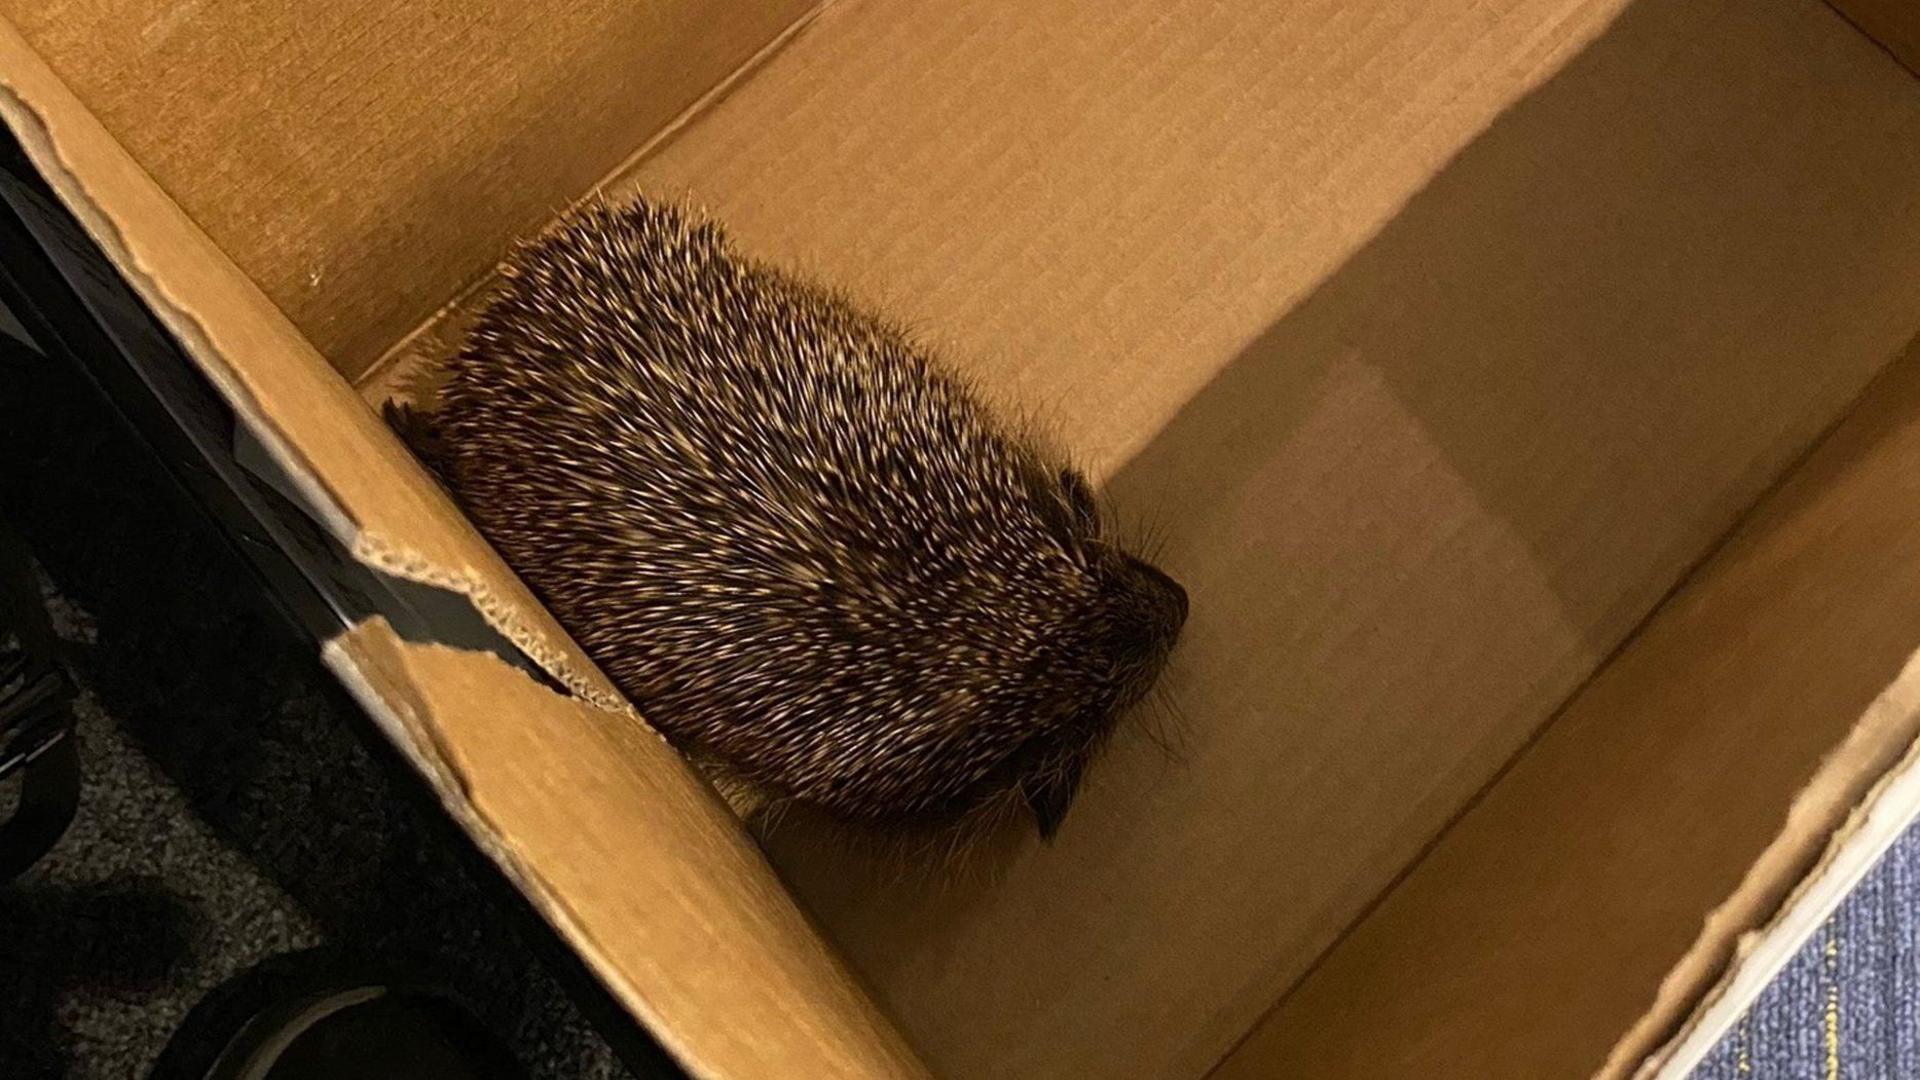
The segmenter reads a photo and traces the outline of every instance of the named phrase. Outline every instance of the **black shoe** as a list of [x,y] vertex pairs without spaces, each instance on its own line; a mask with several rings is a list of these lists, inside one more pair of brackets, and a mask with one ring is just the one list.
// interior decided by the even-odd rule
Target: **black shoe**
[[479,1022],[449,1001],[434,995],[370,984],[333,990],[275,1003],[246,1022],[205,1075],[206,1080],[521,1080],[524,1076],[505,1049]]

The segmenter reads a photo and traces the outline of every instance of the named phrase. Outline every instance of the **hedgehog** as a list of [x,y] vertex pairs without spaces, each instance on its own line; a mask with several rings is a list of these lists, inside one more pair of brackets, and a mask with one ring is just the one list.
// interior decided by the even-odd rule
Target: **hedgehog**
[[643,200],[591,203],[510,253],[496,288],[445,369],[435,405],[388,412],[484,534],[652,725],[690,755],[770,802],[797,803],[856,826],[931,828],[1025,805],[1042,839],[1052,841],[1087,770],[1119,720],[1157,681],[1187,617],[1188,597],[1179,583],[1120,543],[1083,473],[985,406],[976,392],[891,321],[865,311],[841,294],[738,254],[717,224],[679,208]]

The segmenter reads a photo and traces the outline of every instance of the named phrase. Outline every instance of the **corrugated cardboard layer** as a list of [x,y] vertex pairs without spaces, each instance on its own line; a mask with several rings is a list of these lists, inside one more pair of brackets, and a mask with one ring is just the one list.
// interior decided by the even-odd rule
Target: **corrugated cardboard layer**
[[[493,656],[393,641],[378,628],[364,628],[335,647],[369,704],[399,720],[409,753],[442,766],[433,773],[452,810],[503,863],[622,999],[701,1075],[758,1077],[792,1065],[808,1075],[913,1076],[910,1054],[818,938],[708,790],[678,757],[628,713],[551,693]],[[340,377],[106,133],[5,20],[0,18],[0,113],[59,195],[233,406],[332,531],[370,563],[466,593],[504,631],[587,697],[615,701],[608,686]],[[601,792],[577,803],[552,794],[563,775],[568,790]]]
[[744,249],[798,263],[920,321],[996,394],[1045,410],[1131,514],[1159,519],[1196,607],[1175,688],[1185,713],[1185,762],[1168,765],[1137,735],[1122,737],[1054,847],[1017,861],[1001,881],[919,897],[794,830],[774,837],[783,869],[922,1044],[952,1076],[1194,1077],[1218,1060],[1915,332],[1920,298],[1920,87],[1821,3],[1681,2],[1220,3],[1176,13],[1151,3],[922,5],[869,0],[836,6],[779,57],[637,170],[634,183],[667,195],[689,190],[734,226]]
[[[1736,891],[1769,843],[1779,841],[1664,1004],[1665,1024],[1709,982],[1739,931],[1764,920],[1864,790],[1912,740],[1910,717],[1891,716],[1861,732],[1812,808],[1788,823],[1795,795],[1920,643],[1920,373],[1920,349],[1877,382],[1860,408],[1582,691],[1517,764],[1216,1074],[1216,1080],[1290,1075],[1298,1062],[1313,1062],[1315,1077],[1576,1077],[1598,1070],[1617,1037],[1649,1006],[1670,966],[1693,942],[1710,910]],[[1658,1023],[1640,1037],[1642,1052],[1663,1032]],[[1500,1035],[1524,1027],[1526,1039]]]
[[496,0],[271,4],[200,0],[0,0],[4,12],[110,131],[336,366],[353,376],[495,260],[509,238],[539,225],[815,5],[813,0],[516,3]]

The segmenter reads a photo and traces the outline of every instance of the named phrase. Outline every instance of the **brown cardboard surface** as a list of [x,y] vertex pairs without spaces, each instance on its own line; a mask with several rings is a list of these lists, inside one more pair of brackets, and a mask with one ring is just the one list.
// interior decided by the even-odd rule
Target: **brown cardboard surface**
[[622,715],[577,702],[560,703],[531,680],[484,655],[440,646],[405,643],[378,621],[330,644],[328,660],[375,713],[405,730],[393,732],[402,746],[422,748],[422,765],[456,818],[493,853],[521,889],[571,938],[590,965],[698,1075],[722,1077],[914,1077],[926,1073],[856,985],[841,972],[822,968],[813,932],[718,800],[687,800],[683,764],[669,747]]
[[1920,74],[1920,6],[1909,0],[1828,0],[1834,7],[1891,52],[1916,74]]
[[954,351],[992,391],[1043,414],[1099,475],[1113,472],[1272,320],[1333,270],[1471,135],[1597,31],[1625,0],[1504,0],[1413,5],[1394,0],[1311,0],[1279,6],[1236,0],[1181,11],[1141,0],[1036,5],[1014,2],[915,4],[893,0],[836,3],[783,54],[634,172],[629,183],[710,204],[751,252],[808,269],[912,320]]
[[[449,804],[624,1000],[702,1076],[760,1077],[794,1061],[818,1075],[914,1076],[909,1053],[808,925],[705,785],[622,705],[609,687],[340,377],[104,130],[6,21],[0,18],[0,113],[56,191],[273,455],[329,530],[373,565],[457,590],[579,694],[574,699],[547,691],[494,657],[425,645],[401,645],[375,626],[334,644],[330,657],[436,784]],[[563,774],[570,789],[601,793],[581,806],[551,795]],[[613,866],[620,874],[587,882]]]
[[782,868],[938,1066],[952,1075],[1193,1077],[1212,1065],[1369,903],[1914,332],[1920,307],[1920,87],[1820,3],[1680,2],[1220,3],[1174,15],[1159,4],[928,6],[872,0],[835,6],[780,56],[638,168],[631,182],[656,192],[689,191],[733,226],[744,249],[797,263],[918,320],[994,393],[1045,411],[1131,513],[1159,517],[1196,606],[1175,688],[1184,706],[1185,761],[1168,765],[1137,735],[1122,738],[1054,847],[1017,860],[1000,881],[917,897],[794,830],[773,837]]
[[[798,264],[923,324],[991,393],[1047,416],[1130,514],[1160,518],[1196,611],[1174,687],[1183,703],[1185,760],[1170,764],[1127,732],[1051,850],[1028,852],[999,879],[927,892],[791,829],[773,837],[783,870],[946,1074],[1192,1078],[1205,1073],[1352,922],[1914,332],[1920,310],[1920,88],[1816,0],[1309,0],[1171,9],[1144,0],[1052,5],[843,0],[623,180],[710,204],[751,252]],[[720,21],[705,4],[330,6],[107,3],[11,6],[63,73],[187,208],[166,198],[9,31],[0,28],[1,107],[90,227],[363,560],[455,589],[589,701],[621,708],[608,686],[274,304],[351,373],[456,294],[511,236],[573,199],[806,5],[760,5]],[[884,1075],[914,1066],[681,762],[625,718],[546,693],[489,658],[396,641],[376,624],[333,646],[329,657],[440,788],[445,801],[638,1013],[714,1075]],[[1342,1075],[1343,1053],[1386,1053],[1389,1029],[1468,1064],[1486,1029],[1441,1031],[1427,1012],[1455,983],[1413,990],[1379,953],[1343,985],[1382,994],[1391,1028],[1311,996],[1400,904],[1451,915],[1459,893],[1411,902],[1459,829],[1302,989],[1349,1026],[1294,1054],[1283,1010],[1229,1068]],[[1620,926],[1594,1015],[1524,1029],[1514,1060],[1571,1061],[1602,1051],[1691,936],[1670,931],[1726,891],[1729,861],[1710,862],[1643,938]],[[1811,724],[1741,778],[1757,790],[1727,834],[1757,851],[1835,727]],[[1530,832],[1467,865],[1472,888],[1514,892],[1515,918],[1535,918],[1528,867],[1559,841]],[[1648,736],[1679,752],[1723,749],[1726,717],[1705,705]],[[1540,998],[1501,968],[1466,962],[1461,979],[1481,979],[1489,1016]],[[1487,815],[1530,768],[1563,779],[1586,766],[1520,765],[1473,814]],[[1692,767],[1663,758],[1623,796]],[[1598,795],[1536,791],[1547,815]],[[1649,842],[1632,811],[1603,840]],[[194,224],[196,217],[267,290],[257,290]],[[1520,949],[1515,963],[1560,964],[1568,954]],[[1712,673],[1719,654],[1699,643],[1690,663]]]
[[[1848,731],[1920,644],[1920,350],[1915,350],[1873,386],[1862,405],[1593,680],[1487,795],[1216,1073],[1216,1080],[1292,1075],[1306,1061],[1317,1077],[1583,1077],[1599,1069],[1618,1036],[1648,1008],[1674,960],[1689,949],[1709,912],[1732,895],[1662,997],[1661,1008],[1614,1064],[1629,1070],[1718,972],[1739,932],[1763,922],[1867,787],[1907,748],[1916,733],[1910,713],[1874,714],[1847,740]],[[1794,797],[1843,738],[1819,783]]]
[[341,370],[354,374],[496,260],[508,239],[543,222],[813,6],[816,0],[653,0],[569,0],[559,3],[451,0],[394,4],[373,0],[291,4],[241,0],[0,0],[0,9],[152,176]]

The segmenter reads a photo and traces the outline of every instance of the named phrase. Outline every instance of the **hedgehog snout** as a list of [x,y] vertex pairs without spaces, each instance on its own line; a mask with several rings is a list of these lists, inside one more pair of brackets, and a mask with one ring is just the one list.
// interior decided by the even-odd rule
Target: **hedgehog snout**
[[1052,841],[1077,792],[1082,773],[1118,715],[1144,697],[1165,666],[1188,614],[1189,601],[1185,588],[1150,562],[1116,551],[1103,570],[1103,630],[1095,640],[1101,689],[1097,698],[1066,727],[1077,735],[1043,741],[1027,751],[1031,760],[1020,761],[1019,791],[1032,812],[1042,840]]
[[1139,696],[1159,673],[1178,638],[1190,611],[1187,591],[1177,581],[1154,565],[1131,555],[1123,555],[1118,584],[1126,599],[1120,632],[1112,639],[1116,654],[1112,659],[1138,683],[1129,699]]
[[1189,611],[1189,598],[1186,590],[1177,581],[1154,565],[1129,554],[1126,558],[1129,570],[1137,577],[1145,581],[1147,590],[1164,610],[1164,623],[1170,635],[1176,635],[1183,626]]

